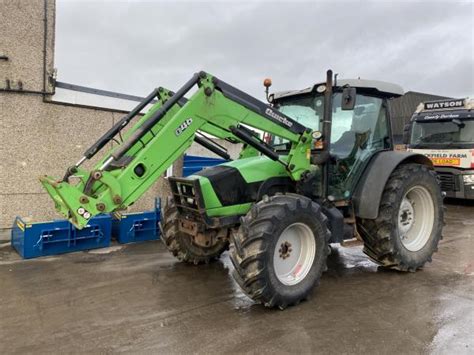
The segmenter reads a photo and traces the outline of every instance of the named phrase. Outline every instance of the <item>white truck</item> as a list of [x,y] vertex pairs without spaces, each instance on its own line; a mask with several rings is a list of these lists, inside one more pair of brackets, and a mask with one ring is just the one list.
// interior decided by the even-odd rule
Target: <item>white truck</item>
[[409,151],[423,154],[432,160],[441,182],[441,187],[448,197],[466,199],[474,199],[474,117],[472,111],[474,104],[474,99],[452,99],[448,100],[431,101],[420,103],[409,123],[404,128],[404,143]]

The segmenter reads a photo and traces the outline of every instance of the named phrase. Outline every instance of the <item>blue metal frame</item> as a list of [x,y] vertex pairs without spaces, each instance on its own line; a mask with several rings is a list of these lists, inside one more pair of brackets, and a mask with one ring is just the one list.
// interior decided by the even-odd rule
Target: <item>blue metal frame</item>
[[183,176],[186,177],[204,169],[204,168],[221,164],[228,161],[220,158],[213,158],[198,156],[188,155],[184,155],[183,162]]
[[153,240],[158,240],[160,236],[159,224],[161,212],[161,207],[160,199],[155,199],[155,206],[154,210],[145,212],[122,214],[116,211],[113,215],[113,219],[112,234],[119,243],[123,244],[135,242],[139,242]]
[[21,217],[16,217],[12,228],[11,237],[11,244],[24,259],[34,258],[38,257],[85,250],[108,247],[110,244],[112,225],[112,218],[108,215],[100,215],[91,219],[88,225],[84,229],[79,230],[66,220],[58,220],[46,222],[32,223],[25,222]]

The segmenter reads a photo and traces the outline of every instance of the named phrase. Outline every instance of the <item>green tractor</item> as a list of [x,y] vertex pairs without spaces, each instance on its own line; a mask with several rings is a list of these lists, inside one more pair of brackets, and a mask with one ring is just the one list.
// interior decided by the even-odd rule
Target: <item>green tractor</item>
[[[303,90],[269,94],[270,80],[265,81],[268,105],[205,72],[196,73],[177,93],[162,88],[156,89],[139,105],[89,148],[79,162],[68,169],[62,181],[44,175],[40,180],[55,202],[56,209],[81,229],[92,216],[125,208],[135,202],[194,141],[229,161],[185,178],[169,177],[172,193],[162,211],[162,237],[168,249],[180,260],[193,264],[207,263],[217,258],[230,247],[230,257],[234,266],[233,277],[250,298],[269,307],[285,308],[306,299],[326,269],[326,260],[332,243],[339,243],[356,238],[363,242],[365,253],[377,264],[402,271],[415,271],[431,260],[440,239],[443,225],[442,195],[431,161],[423,155],[393,151],[388,105],[391,99],[404,93],[399,86],[383,82],[362,80],[339,80],[333,84],[333,73],[328,70],[326,81]],[[156,97],[158,102],[124,135],[120,145],[107,152],[91,172],[79,166],[93,156],[120,133],[133,117]],[[225,149],[209,136],[220,138],[242,146],[239,158],[232,161]],[[196,85],[197,89],[188,99],[184,96]]]

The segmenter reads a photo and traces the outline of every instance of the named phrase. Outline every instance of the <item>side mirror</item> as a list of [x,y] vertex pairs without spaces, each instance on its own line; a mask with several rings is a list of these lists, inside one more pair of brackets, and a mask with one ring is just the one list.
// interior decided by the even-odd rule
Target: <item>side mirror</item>
[[465,124],[461,121],[458,119],[452,119],[452,122],[458,126],[460,128],[464,128]]
[[410,134],[411,124],[405,124],[403,131],[403,144],[408,145],[410,141]]
[[353,110],[355,106],[356,100],[356,88],[348,87],[344,87],[346,88],[343,88],[342,98],[341,107],[342,110]]

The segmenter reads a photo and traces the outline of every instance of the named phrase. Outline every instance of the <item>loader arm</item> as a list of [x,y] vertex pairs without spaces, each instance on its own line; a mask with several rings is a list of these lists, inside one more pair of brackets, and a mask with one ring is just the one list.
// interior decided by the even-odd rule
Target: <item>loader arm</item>
[[[176,94],[163,89],[155,90],[128,115],[114,126],[89,149],[75,166],[69,168],[63,181],[47,176],[41,177],[40,180],[55,202],[55,208],[79,228],[83,228],[92,216],[128,207],[143,195],[152,185],[191,145],[194,140],[204,139],[197,133],[202,132],[234,142],[241,142],[271,159],[278,161],[286,167],[289,177],[294,180],[299,180],[302,174],[310,169],[311,130],[302,125],[270,106],[204,72],[196,73]],[[83,161],[92,157],[121,131],[137,113],[138,113],[157,96],[159,100],[151,108],[123,137],[123,141],[107,153],[90,172],[80,167]],[[252,128],[256,130],[284,138],[291,142],[291,148],[287,157],[281,157],[253,133]],[[196,91],[186,100],[185,95],[196,86]],[[74,178],[76,183],[69,182]]]

